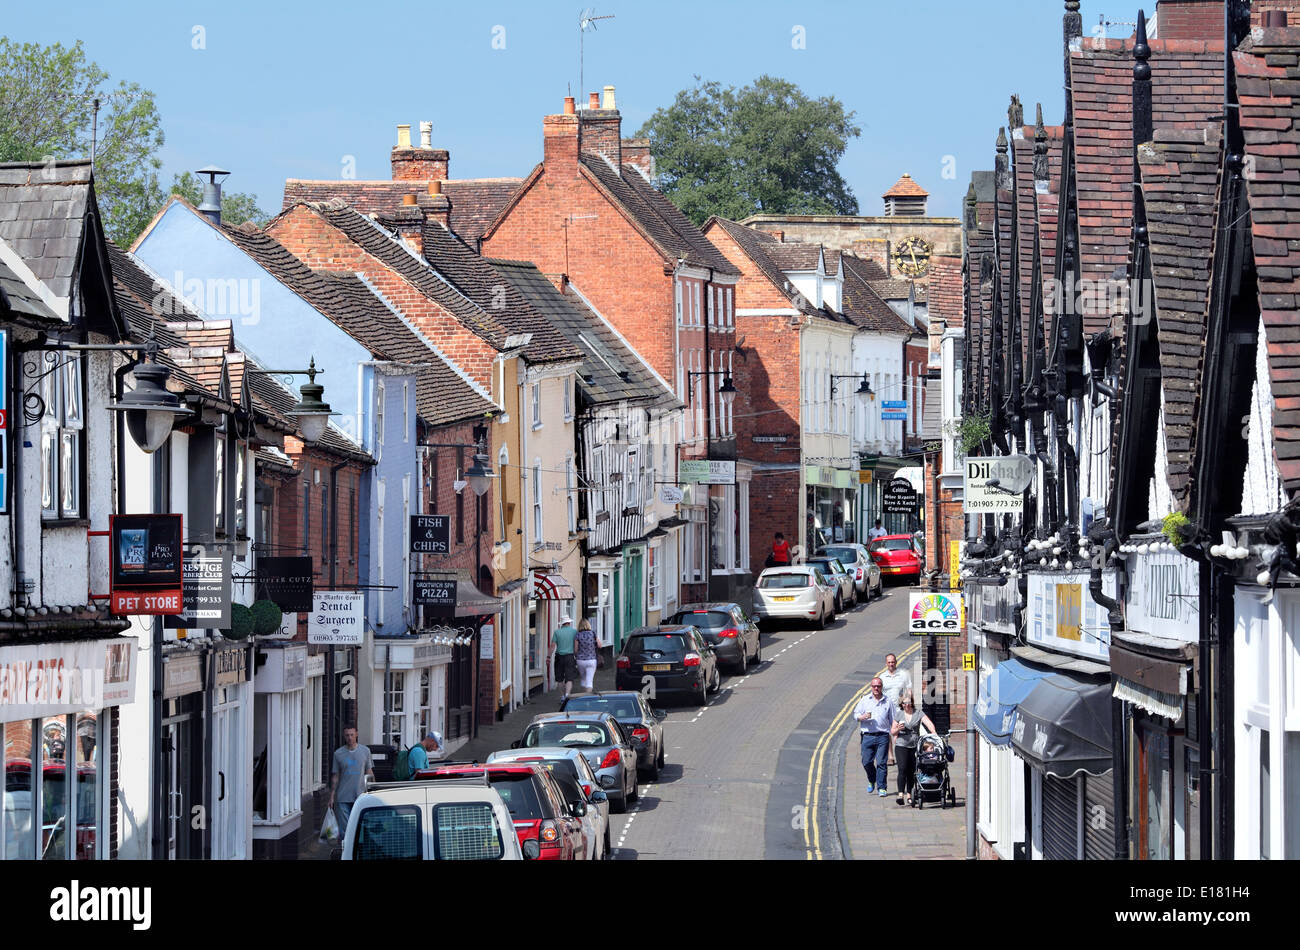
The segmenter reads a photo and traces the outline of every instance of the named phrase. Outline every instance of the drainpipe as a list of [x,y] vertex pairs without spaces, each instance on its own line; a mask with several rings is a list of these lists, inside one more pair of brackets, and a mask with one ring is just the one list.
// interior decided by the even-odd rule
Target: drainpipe
[[[1110,700],[1112,737],[1112,777],[1115,819],[1114,860],[1129,860],[1129,832],[1127,755],[1128,747],[1124,701],[1112,696]],[[1114,532],[1109,525],[1107,518],[1096,519],[1089,528],[1088,538],[1094,549],[1100,544],[1100,554],[1094,554],[1089,581],[1089,592],[1094,602],[1107,610],[1112,633],[1124,630],[1124,620],[1119,601],[1106,595],[1103,591],[1102,569],[1118,546]],[[1115,678],[1113,673],[1111,687],[1113,693]]]
[[[334,589],[337,578],[337,473],[347,466],[348,462],[341,462],[330,467],[328,524],[329,536],[329,545],[324,551],[330,555],[329,582],[330,589]],[[334,748],[342,744],[341,733],[335,733],[333,728],[338,725],[340,718],[337,714],[330,718],[331,731],[327,748]],[[334,647],[330,646],[328,653],[328,681],[332,686],[334,677],[333,662]],[[350,664],[355,678],[360,675],[359,657],[354,653]],[[355,651],[356,647],[348,647],[348,651]],[[360,719],[359,709],[358,714],[351,718]],[[341,695],[338,704],[342,705]]]

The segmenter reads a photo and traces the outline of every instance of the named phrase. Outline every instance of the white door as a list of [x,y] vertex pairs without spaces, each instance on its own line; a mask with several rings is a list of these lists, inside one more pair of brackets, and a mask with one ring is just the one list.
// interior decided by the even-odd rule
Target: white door
[[213,804],[211,820],[212,838],[212,859],[217,860],[240,860],[245,858],[243,842],[242,800],[247,791],[240,779],[243,772],[242,751],[242,704],[230,703],[215,709],[213,735],[213,756],[214,768],[211,800]]

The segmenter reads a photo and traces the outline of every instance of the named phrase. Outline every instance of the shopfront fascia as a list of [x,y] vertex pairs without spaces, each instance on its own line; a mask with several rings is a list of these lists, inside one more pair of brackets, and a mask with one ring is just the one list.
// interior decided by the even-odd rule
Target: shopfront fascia
[[456,647],[435,642],[433,635],[411,638],[376,638],[372,647],[371,704],[373,731],[377,743],[400,749],[413,745],[431,729],[447,735],[447,673]]
[[806,549],[810,553],[824,544],[858,540],[858,490],[860,482],[857,468],[838,468],[826,465],[804,465],[804,483],[806,515],[804,532]]

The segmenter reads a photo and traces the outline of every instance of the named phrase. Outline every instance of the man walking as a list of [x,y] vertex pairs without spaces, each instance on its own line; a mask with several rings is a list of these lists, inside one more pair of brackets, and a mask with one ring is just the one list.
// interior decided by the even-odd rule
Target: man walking
[[881,537],[885,536],[887,532],[883,528],[881,519],[876,519],[873,527],[869,533],[869,540],[873,541]]
[[441,756],[443,749],[443,741],[439,733],[435,731],[430,731],[422,738],[421,742],[412,747],[408,756],[408,768],[410,775],[414,776],[417,770],[429,768],[430,756]]
[[577,631],[572,625],[572,619],[566,614],[561,617],[561,627],[553,634],[555,675],[557,683],[563,682],[564,686],[561,707],[570,694],[573,684],[579,674],[575,652]]
[[367,747],[358,745],[358,729],[354,726],[348,726],[343,731],[344,745],[335,750],[332,761],[332,783],[327,807],[333,807],[339,824],[340,841],[346,833],[348,821],[353,805],[363,790],[362,778],[374,779],[373,764],[370,751]]
[[[884,693],[897,708],[899,698],[902,692],[912,690],[913,684],[909,673],[898,668],[896,654],[891,653],[886,656],[886,671],[879,676],[882,681]],[[889,747],[889,754],[888,765],[894,765],[894,756],[893,739],[891,735]]]
[[894,702],[884,695],[882,680],[878,676],[871,681],[869,693],[855,706],[854,715],[861,732],[861,761],[869,781],[868,794],[876,790],[879,797],[887,797],[887,768],[886,760],[892,726],[896,718]]

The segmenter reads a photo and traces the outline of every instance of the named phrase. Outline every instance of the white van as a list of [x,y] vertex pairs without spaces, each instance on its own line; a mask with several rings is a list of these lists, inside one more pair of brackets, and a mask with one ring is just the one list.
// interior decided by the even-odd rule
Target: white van
[[[479,780],[466,781],[448,780],[436,782],[410,782],[375,784],[355,801],[343,839],[343,845],[333,853],[343,860],[519,860],[532,856],[520,847],[511,816],[499,793]],[[525,843],[537,849],[535,840]]]

